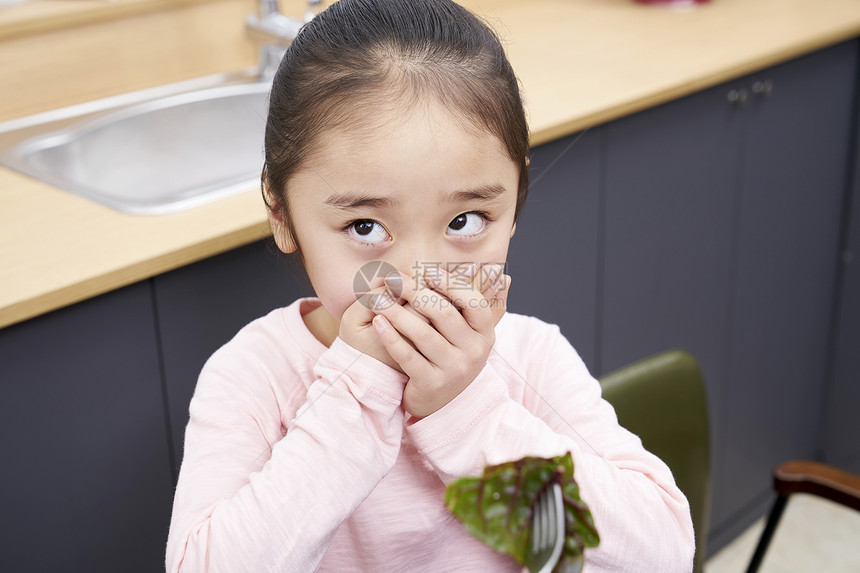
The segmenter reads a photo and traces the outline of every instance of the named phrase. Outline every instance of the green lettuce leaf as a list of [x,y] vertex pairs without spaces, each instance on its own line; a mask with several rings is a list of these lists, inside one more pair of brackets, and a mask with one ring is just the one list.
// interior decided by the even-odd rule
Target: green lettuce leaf
[[521,564],[525,564],[530,524],[537,499],[541,491],[557,482],[562,486],[565,512],[566,539],[562,557],[554,573],[574,573],[580,571],[584,560],[583,552],[586,547],[596,547],[599,543],[599,537],[589,510],[579,495],[579,487],[573,477],[574,462],[569,453],[555,458],[526,457],[520,460],[486,467],[481,477],[465,477],[452,482],[446,489],[445,503],[450,512],[462,522],[468,531],[497,551],[510,555]]

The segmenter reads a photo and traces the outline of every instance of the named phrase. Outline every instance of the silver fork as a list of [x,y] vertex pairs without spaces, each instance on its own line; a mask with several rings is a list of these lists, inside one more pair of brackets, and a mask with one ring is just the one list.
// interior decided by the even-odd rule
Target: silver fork
[[565,538],[565,524],[561,486],[555,482],[551,488],[546,488],[540,495],[535,505],[530,532],[525,563],[529,571],[540,573],[550,573],[558,562],[561,556]]

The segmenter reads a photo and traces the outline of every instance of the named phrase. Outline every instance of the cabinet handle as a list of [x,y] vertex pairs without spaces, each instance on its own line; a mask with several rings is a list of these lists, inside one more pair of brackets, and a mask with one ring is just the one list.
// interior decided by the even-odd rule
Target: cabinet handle
[[728,102],[733,105],[741,105],[745,104],[748,98],[748,94],[747,90],[743,89],[737,90],[732,90],[728,92],[727,97]]
[[769,97],[772,93],[773,89],[773,82],[770,80],[766,80],[762,81],[757,81],[753,83],[752,89],[753,93],[757,95],[765,97]]

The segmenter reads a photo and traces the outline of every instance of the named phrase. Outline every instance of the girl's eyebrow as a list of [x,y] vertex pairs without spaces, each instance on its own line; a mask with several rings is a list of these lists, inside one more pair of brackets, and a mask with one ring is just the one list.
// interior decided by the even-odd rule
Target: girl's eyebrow
[[363,207],[383,208],[391,206],[394,202],[392,199],[385,197],[373,197],[368,195],[351,193],[340,193],[329,196],[323,203],[341,209],[348,210]]
[[449,194],[446,198],[446,202],[451,203],[464,202],[472,200],[491,200],[503,194],[506,191],[503,185],[497,183],[485,185],[472,189],[455,191]]
[[[333,194],[324,200],[324,204],[345,210],[350,210],[364,207],[379,208],[387,208],[399,202],[388,197],[374,197],[368,194],[347,192]],[[443,201],[447,203],[460,203],[475,200],[491,200],[504,193],[506,189],[500,184],[488,184],[471,189],[459,190],[449,193]]]

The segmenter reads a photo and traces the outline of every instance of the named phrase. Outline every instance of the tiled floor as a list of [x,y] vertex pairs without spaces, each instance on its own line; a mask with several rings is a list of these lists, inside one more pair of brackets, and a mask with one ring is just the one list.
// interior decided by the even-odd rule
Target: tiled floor
[[[798,494],[791,497],[760,569],[759,573],[860,573],[860,512],[836,504],[813,496]],[[744,573],[764,527],[764,519],[762,519],[718,553],[709,559],[705,567],[705,573]]]

